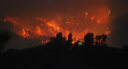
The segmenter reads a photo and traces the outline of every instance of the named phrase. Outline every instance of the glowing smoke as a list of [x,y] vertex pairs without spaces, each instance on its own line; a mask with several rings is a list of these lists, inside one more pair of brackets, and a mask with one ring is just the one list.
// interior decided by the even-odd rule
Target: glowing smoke
[[[4,16],[5,18],[5,22],[8,21],[13,24],[13,29],[11,26],[10,30],[16,33],[16,34],[25,38],[29,38],[31,39],[38,38],[41,36],[43,36],[54,37],[58,32],[62,32],[63,34],[63,36],[67,37],[70,32],[71,34],[72,32],[74,41],[78,40],[82,40],[85,34],[89,32],[93,32],[95,35],[102,34],[106,34],[110,33],[110,31],[107,26],[110,22],[108,21],[109,15],[108,13],[110,9],[108,5],[108,0],[91,0],[93,1],[85,0],[86,1],[78,0],[65,0],[45,1],[47,0],[39,1],[31,0],[30,2],[29,0],[27,1],[24,0],[20,1],[14,0],[13,3],[10,1],[3,1],[3,4],[0,5],[5,7],[0,8],[5,12],[1,12],[0,14]],[[44,38],[40,38],[42,40]]]

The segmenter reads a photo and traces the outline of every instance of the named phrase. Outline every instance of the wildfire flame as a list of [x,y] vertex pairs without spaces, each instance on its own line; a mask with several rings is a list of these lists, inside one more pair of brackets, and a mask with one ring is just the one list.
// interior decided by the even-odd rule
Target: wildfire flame
[[[17,18],[8,18],[4,19],[5,24],[8,20],[11,23],[13,23],[14,29],[12,31],[18,35],[19,35],[25,38],[39,38],[41,36],[55,37],[58,32],[62,32],[64,38],[65,36],[67,40],[68,38],[69,33],[72,33],[73,34],[72,39],[73,37],[73,42],[71,43],[75,44],[73,43],[78,40],[82,41],[85,38],[83,38],[85,34],[87,34],[89,32],[93,32],[95,34],[94,32],[96,32],[100,30],[95,30],[96,28],[100,28],[99,25],[100,24],[102,26],[106,26],[105,22],[103,21],[106,20],[106,22],[108,17],[105,17],[108,15],[107,13],[105,14],[106,16],[105,15],[102,19],[102,15],[100,19],[98,18],[97,18],[90,16],[89,15],[86,11],[81,17],[80,15],[69,18],[68,17],[64,23],[63,19],[59,18],[54,19],[50,20],[51,19],[36,18],[34,19],[38,21],[38,24],[34,23],[37,25],[33,26],[28,26],[28,27],[24,25],[20,24],[20,20],[21,22],[20,18],[16,17]],[[104,31],[105,32],[101,32],[102,34],[106,34],[106,35],[111,32],[108,29],[108,27],[103,27],[105,28],[100,29]],[[42,43],[45,43],[49,42],[49,40],[47,40],[44,42],[42,39],[44,38],[40,38]],[[31,24],[31,21],[27,21],[27,24]],[[105,29],[107,28],[107,30]],[[91,19],[88,19],[89,18]],[[89,26],[86,26],[87,25]],[[87,27],[84,27],[85,26]]]
[[23,33],[22,34],[24,38],[26,37],[27,38],[31,36],[24,30],[24,29],[23,27]]
[[74,41],[71,43],[74,44],[76,42]]

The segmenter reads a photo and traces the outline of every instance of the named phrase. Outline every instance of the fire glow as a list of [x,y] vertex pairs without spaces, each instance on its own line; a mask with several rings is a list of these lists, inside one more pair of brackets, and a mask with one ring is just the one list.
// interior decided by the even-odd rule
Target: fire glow
[[[73,43],[78,40],[82,41],[83,40],[85,35],[89,32],[94,33],[94,35],[101,34],[106,34],[106,35],[111,32],[109,31],[107,25],[106,27],[107,23],[108,15],[109,15],[108,13],[104,14],[105,16],[100,15],[99,14],[100,18],[96,18],[95,16],[89,16],[89,13],[86,12],[82,15],[74,16],[66,19],[65,23],[63,20],[64,19],[59,18],[51,19],[53,20],[41,18],[35,18],[36,22],[34,26],[31,26],[31,19],[30,21],[26,21],[26,24],[22,25],[21,21],[22,21],[19,17],[13,18],[8,18],[4,19],[5,24],[8,20],[13,26],[13,29],[10,30],[12,31],[18,35],[22,37],[31,39],[38,38],[40,39],[42,43],[46,43],[50,41],[49,40],[43,41],[43,37],[41,36],[54,37],[55,37],[58,32],[62,32],[63,37],[66,37],[67,40],[68,38],[69,33],[72,33],[73,34],[72,39],[73,37]],[[99,32],[100,31],[102,32]]]

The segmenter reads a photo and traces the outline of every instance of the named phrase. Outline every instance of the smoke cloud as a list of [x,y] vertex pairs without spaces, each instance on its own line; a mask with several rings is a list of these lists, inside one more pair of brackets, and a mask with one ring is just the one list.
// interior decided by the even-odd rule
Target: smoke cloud
[[[118,20],[116,19],[123,16],[121,15],[124,15],[128,13],[127,6],[127,1],[125,0],[90,0],[2,0],[0,3],[1,10],[0,13],[0,17],[7,18],[13,18],[18,17],[19,19],[17,20],[18,24],[25,28],[32,26],[36,26],[37,24],[37,20],[34,20],[37,18],[48,19],[49,21],[59,19],[61,19],[61,22],[64,23],[68,20],[66,19],[70,19],[73,17],[83,16],[83,14],[88,16],[93,19],[93,17],[96,21],[93,22],[89,21],[89,17],[85,22],[87,23],[82,23],[82,24],[78,31],[82,30],[83,31],[87,28],[89,27],[93,29],[95,34],[103,34],[104,30],[108,27],[108,28],[111,32],[112,33],[108,34],[108,41],[107,41],[109,45],[117,46],[116,42],[118,42],[121,40],[115,41],[115,43],[112,42],[117,36],[119,40],[121,37],[114,35],[118,35],[117,32],[119,32],[119,31],[115,25],[115,22]],[[100,24],[100,20],[102,20],[102,25],[97,24],[98,21]],[[95,28],[95,27],[101,27],[96,29]],[[110,14],[108,14],[108,13],[110,9]],[[29,24],[27,23],[30,22]],[[109,19],[108,17],[109,15]]]

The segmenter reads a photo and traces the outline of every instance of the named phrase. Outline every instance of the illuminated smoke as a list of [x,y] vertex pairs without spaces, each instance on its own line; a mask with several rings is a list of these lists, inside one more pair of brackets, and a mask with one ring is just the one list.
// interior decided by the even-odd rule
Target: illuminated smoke
[[[70,19],[66,19],[65,23],[64,23],[60,20],[64,20],[62,19],[54,19],[52,20],[39,18],[35,18],[36,21],[37,19],[38,24],[37,24],[34,26],[33,27],[34,29],[31,28],[31,26],[25,27],[27,26],[23,27],[25,26],[19,24],[17,18],[8,18],[4,19],[5,22],[8,21],[13,24],[15,29],[15,33],[25,38],[37,38],[41,36],[55,37],[58,32],[62,32],[64,38],[65,36],[67,40],[68,38],[69,33],[71,33],[73,34],[73,37],[72,37],[74,41],[81,40],[83,40],[84,35],[85,35],[89,32],[93,32],[94,34],[98,34],[96,33],[94,32],[100,32],[98,31],[102,30],[99,34],[107,34],[111,32],[109,31],[107,26],[106,25],[105,21],[102,20],[106,20],[105,19],[101,17],[100,19],[94,18],[89,17],[89,15],[89,13],[87,18],[85,18],[84,19],[84,15],[85,17],[88,15],[86,14],[81,15],[83,16],[71,17]],[[14,26],[19,26],[22,28],[18,30],[17,27]],[[45,43],[49,41],[47,39]],[[96,30],[97,28],[101,30]],[[31,22],[27,23],[30,24],[31,24]],[[43,40],[42,43],[44,43]],[[107,18],[109,17],[104,17]],[[106,14],[107,16],[107,13]],[[87,25],[89,26],[86,26]]]
[[[83,41],[84,37],[88,32],[93,32],[95,36],[96,35],[106,34],[110,33],[110,30],[106,28],[108,28],[107,24],[109,23],[108,20],[110,12],[109,8],[107,4],[107,0],[103,1],[104,0],[98,0],[97,2],[94,0],[94,3],[93,1],[85,0],[86,1],[78,0],[64,0],[60,1],[58,0],[54,2],[48,2],[44,0],[44,1],[36,3],[35,1],[32,0],[33,3],[35,2],[35,3],[34,7],[33,4],[28,4],[26,3],[24,4],[26,7],[18,9],[13,8],[13,3],[10,7],[15,11],[16,11],[18,12],[12,12],[8,13],[9,12],[4,12],[5,17],[4,21],[6,24],[8,20],[13,26],[14,27],[9,29],[21,37],[32,39],[36,38],[40,39],[42,43],[45,43],[49,41],[50,40],[42,41],[44,40],[43,36],[51,37],[55,37],[58,32],[62,32],[64,38],[65,36],[68,40],[68,37],[69,33],[72,33],[73,35],[72,37],[74,41],[81,40],[79,41]],[[16,13],[20,14],[16,16],[20,17],[14,17],[16,14]],[[20,7],[19,4],[18,6]],[[7,8],[9,7],[4,7]],[[33,7],[31,7],[32,5]],[[13,14],[14,16],[12,16]]]

